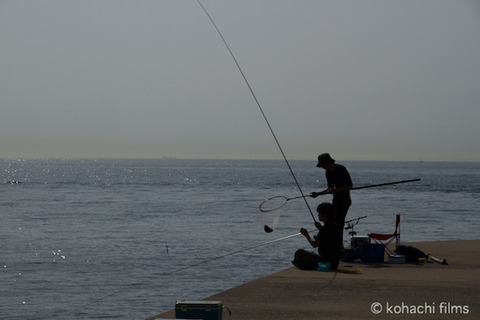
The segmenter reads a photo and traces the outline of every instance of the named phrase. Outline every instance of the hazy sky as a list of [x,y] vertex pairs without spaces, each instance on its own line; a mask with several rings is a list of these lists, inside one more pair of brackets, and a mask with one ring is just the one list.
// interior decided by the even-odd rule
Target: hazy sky
[[[190,158],[281,159],[281,154],[239,71],[210,21],[195,0],[124,1],[120,0],[0,1],[0,157],[186,157]],[[480,161],[480,1],[452,0],[344,0],[202,0],[204,5],[217,24],[241,66],[289,159],[315,159],[318,153],[329,152],[338,160],[425,160]]]

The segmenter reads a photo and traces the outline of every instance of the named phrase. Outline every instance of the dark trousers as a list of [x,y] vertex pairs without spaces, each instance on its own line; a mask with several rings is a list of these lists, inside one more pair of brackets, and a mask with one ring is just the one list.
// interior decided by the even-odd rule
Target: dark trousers
[[325,261],[319,255],[314,252],[303,250],[305,249],[300,249],[295,252],[294,259],[292,262],[296,267],[302,270],[316,270],[317,268],[317,263]]
[[344,198],[336,199],[334,198],[332,202],[334,209],[335,214],[334,217],[335,222],[343,229],[344,228],[345,220],[349,208],[351,204],[351,200],[349,199],[342,199]]
[[302,270],[317,270],[317,266],[319,262],[331,262],[330,270],[337,270],[340,258],[334,258],[328,259],[319,255],[314,252],[302,249],[298,249],[295,253],[294,259],[292,262],[296,267]]

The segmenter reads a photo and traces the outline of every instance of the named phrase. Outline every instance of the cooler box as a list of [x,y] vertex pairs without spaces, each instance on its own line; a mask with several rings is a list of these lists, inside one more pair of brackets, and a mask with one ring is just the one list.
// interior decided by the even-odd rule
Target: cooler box
[[214,320],[222,320],[223,310],[223,301],[190,301],[180,300],[176,301],[175,308],[175,318],[180,319],[191,319]]
[[384,252],[385,248],[383,244],[375,244],[371,243],[373,244],[367,244],[363,245],[362,249],[362,253],[361,260],[364,262],[384,262]]

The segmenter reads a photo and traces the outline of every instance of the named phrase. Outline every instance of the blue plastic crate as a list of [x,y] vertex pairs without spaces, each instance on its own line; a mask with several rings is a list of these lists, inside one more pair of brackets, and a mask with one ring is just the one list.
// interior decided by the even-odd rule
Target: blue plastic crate
[[384,258],[385,246],[382,244],[370,243],[372,244],[366,244],[362,246],[361,253],[361,257],[360,257],[363,262],[384,262]]

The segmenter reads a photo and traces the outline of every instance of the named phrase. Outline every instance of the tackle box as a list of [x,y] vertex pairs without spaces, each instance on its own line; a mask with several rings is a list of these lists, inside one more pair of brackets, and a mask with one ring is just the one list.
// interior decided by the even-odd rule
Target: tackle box
[[389,263],[396,264],[402,264],[406,263],[406,257],[405,255],[393,254],[391,255],[389,255],[388,260]]
[[214,320],[222,320],[223,312],[223,301],[195,301],[177,300],[175,304],[175,316],[178,320],[179,318],[186,319],[191,319]]
[[356,236],[351,238],[351,247],[353,256],[353,260],[352,261],[357,259],[361,259],[363,258],[365,253],[363,252],[365,251],[364,247],[371,244],[370,239],[368,236]]

